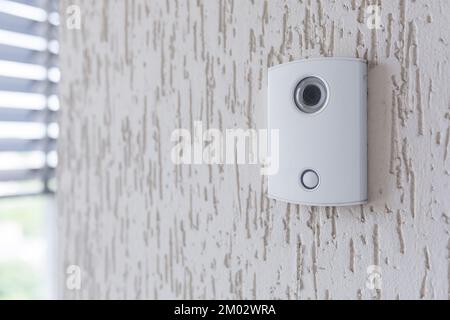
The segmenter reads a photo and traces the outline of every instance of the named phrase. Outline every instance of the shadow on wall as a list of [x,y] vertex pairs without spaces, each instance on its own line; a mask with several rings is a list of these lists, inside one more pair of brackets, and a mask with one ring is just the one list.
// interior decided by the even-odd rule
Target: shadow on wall
[[393,107],[392,102],[387,100],[391,95],[389,91],[391,90],[390,67],[386,64],[373,64],[369,61],[368,82],[368,183],[369,203],[385,203],[387,199],[387,189],[391,194],[390,185],[390,176],[384,173],[391,171],[391,163],[390,159],[392,142],[390,138],[392,135],[391,116]]

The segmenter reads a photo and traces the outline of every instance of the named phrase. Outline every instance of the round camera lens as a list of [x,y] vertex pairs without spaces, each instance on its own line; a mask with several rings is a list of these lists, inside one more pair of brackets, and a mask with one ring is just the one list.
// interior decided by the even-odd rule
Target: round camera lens
[[307,86],[306,86],[303,92],[303,99],[306,105],[308,106],[312,106],[316,105],[320,102],[321,96],[321,92],[320,88],[315,85],[309,85]]
[[299,110],[305,113],[311,114],[316,113],[323,109],[326,105],[328,100],[328,94],[327,87],[324,82],[320,79],[316,77],[307,77],[300,81],[297,86],[294,93],[294,101]]

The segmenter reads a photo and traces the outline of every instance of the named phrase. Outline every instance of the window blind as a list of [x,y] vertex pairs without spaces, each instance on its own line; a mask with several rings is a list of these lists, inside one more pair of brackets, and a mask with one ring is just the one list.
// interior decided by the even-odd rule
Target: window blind
[[57,0],[0,0],[0,197],[6,197],[45,193],[52,193],[54,189],[54,175],[57,162],[56,147],[58,128],[56,121],[56,114],[59,107],[57,88],[60,76],[58,66],[58,44],[57,30],[59,23]]

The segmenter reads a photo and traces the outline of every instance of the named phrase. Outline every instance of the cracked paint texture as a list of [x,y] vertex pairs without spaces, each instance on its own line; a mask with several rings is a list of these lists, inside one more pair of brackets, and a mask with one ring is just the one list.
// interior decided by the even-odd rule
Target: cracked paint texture
[[[450,174],[450,85],[450,1],[368,0],[232,1],[61,0],[61,67],[62,71],[58,181],[59,225],[58,273],[60,297],[82,299],[161,299],[165,298],[212,299],[448,299],[450,278]],[[264,128],[266,124],[267,69],[271,66],[302,58],[321,56],[340,56],[366,58],[369,62],[369,204],[346,208],[323,208],[291,205],[266,198],[267,182],[256,165],[172,165],[170,133],[177,128],[192,129],[194,121],[203,121],[205,128]],[[68,265],[79,265],[82,271],[81,291],[71,291],[65,287]],[[81,31],[65,28],[66,8],[74,4],[81,7]],[[381,28],[371,30],[366,25],[369,5],[380,5]],[[367,269],[375,264],[381,269],[381,288],[369,289]]]

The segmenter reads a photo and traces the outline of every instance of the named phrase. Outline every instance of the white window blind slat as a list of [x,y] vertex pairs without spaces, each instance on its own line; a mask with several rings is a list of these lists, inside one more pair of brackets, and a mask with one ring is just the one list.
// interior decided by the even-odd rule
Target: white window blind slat
[[42,22],[47,21],[48,17],[48,13],[45,9],[25,3],[18,1],[4,0],[0,0],[0,13],[4,13],[13,17],[19,17],[29,21]]

